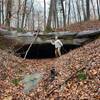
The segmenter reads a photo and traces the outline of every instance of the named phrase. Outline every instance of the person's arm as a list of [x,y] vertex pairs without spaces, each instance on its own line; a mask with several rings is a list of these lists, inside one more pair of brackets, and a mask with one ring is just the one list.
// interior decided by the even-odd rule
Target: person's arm
[[54,45],[56,44],[51,40],[51,44]]

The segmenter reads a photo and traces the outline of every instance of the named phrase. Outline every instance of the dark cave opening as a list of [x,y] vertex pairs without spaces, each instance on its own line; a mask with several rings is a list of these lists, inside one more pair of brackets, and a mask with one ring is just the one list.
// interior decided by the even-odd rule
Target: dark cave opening
[[[44,43],[46,44],[33,44],[30,49],[27,55],[26,59],[34,59],[49,58],[54,58],[55,56],[55,48],[52,44],[48,43]],[[76,48],[81,47],[78,45],[68,44],[64,44],[62,48],[61,49],[61,53],[64,54],[70,51],[71,50],[75,49]],[[30,45],[26,45],[24,46],[15,53],[19,55],[23,58],[24,58],[24,56],[29,46]]]

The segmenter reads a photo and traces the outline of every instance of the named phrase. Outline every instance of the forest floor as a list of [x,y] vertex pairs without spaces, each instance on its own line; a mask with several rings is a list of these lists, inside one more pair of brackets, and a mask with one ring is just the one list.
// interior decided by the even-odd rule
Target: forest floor
[[[24,59],[17,57],[12,54],[0,49],[0,100],[100,100],[100,38],[88,44],[84,45],[84,46],[71,51],[68,53],[58,58],[44,59],[22,60]],[[34,73],[38,72],[36,73],[42,73],[42,80],[40,80],[38,84],[28,93],[26,95],[23,90],[25,85],[24,85],[22,81],[25,75],[29,75]],[[57,75],[53,81],[50,81],[50,71],[52,68],[53,67],[54,67],[57,73]],[[79,31],[83,29],[77,29],[74,27],[75,29],[71,29],[69,30],[75,31]],[[7,40],[3,40],[2,38],[2,42],[6,42],[4,43],[7,44]],[[97,23],[95,28],[99,28],[99,23],[97,26]],[[82,68],[82,70],[78,72],[76,71],[80,69]],[[12,41],[8,44],[9,47],[12,42]],[[6,47],[6,45],[5,44],[2,48]],[[96,24],[94,24],[93,29],[95,25]],[[64,81],[67,80],[66,82]]]
[[[78,32],[86,30],[90,30],[93,29],[91,30],[100,29],[100,21],[96,20],[90,20],[92,21],[87,21],[79,23],[76,23],[68,25],[67,26],[66,30],[69,31],[74,32]],[[63,29],[59,29],[56,31],[63,31]]]
[[[0,100],[85,100],[83,99],[90,100],[100,100],[100,39],[98,39],[84,46],[74,50],[58,58],[49,59],[33,60],[24,60],[21,58],[15,57],[14,55],[4,52],[6,51],[0,50]],[[27,94],[24,93],[23,90],[24,85],[23,85],[22,81],[21,81],[24,75],[33,73],[35,72],[42,73],[43,75],[42,79],[34,89],[32,90]],[[52,67],[55,67],[57,74],[56,78],[53,82],[49,81],[50,77],[49,78],[50,72],[50,71]],[[86,69],[82,70],[80,75],[79,73],[78,73],[71,78],[66,84],[61,85],[63,82],[75,72],[82,67],[86,67]],[[58,86],[62,85],[61,86],[61,87]]]

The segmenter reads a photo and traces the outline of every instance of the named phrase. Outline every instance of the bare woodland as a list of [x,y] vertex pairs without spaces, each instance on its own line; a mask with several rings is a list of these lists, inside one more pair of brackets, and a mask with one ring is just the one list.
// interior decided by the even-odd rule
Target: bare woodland
[[[0,100],[100,100],[100,0],[47,0],[40,0],[44,2],[41,2],[38,0],[0,0]],[[50,41],[54,41],[55,35],[62,41],[63,45],[62,50],[65,50],[63,54],[59,57],[55,57],[55,53],[54,53],[56,49],[54,45],[52,45]],[[20,39],[23,41],[23,36],[25,41],[22,44],[14,38]],[[33,40],[25,45],[25,42],[32,39]],[[35,56],[28,60],[28,56],[31,57],[32,55]],[[31,36],[27,33],[34,33]],[[48,33],[48,34],[41,34],[38,32],[44,33]],[[24,58],[20,53],[24,54]],[[43,57],[38,58],[43,54]],[[45,57],[45,54],[50,54]],[[21,52],[15,52],[19,50]],[[90,30],[87,28],[92,28]],[[52,33],[50,35],[48,32]],[[40,42],[35,42],[38,40]],[[52,58],[51,55],[54,55]],[[51,38],[49,39],[49,35]],[[63,39],[65,42],[64,44]],[[14,32],[14,37],[13,35]]]
[[[38,8],[37,10],[37,6],[34,4],[38,1],[34,0],[30,0],[30,2],[27,0],[0,0],[0,24],[1,26],[5,26],[9,28],[13,27],[17,29],[19,31],[20,29],[20,31],[24,29],[27,30],[38,30],[36,29],[50,31],[62,28],[64,30],[66,30],[66,26],[67,26],[73,23],[80,23],[89,20],[100,20],[100,8],[99,3],[100,5],[100,0],[50,0],[49,4],[46,3],[46,0],[44,0],[43,5],[44,3],[43,8],[42,10]],[[46,7],[49,6],[49,8]]]

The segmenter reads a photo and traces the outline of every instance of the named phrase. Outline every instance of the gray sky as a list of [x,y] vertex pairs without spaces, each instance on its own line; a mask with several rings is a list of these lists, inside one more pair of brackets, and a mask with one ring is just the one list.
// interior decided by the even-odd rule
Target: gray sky
[[[35,0],[35,1],[37,4],[42,6],[43,8],[44,4],[44,0]],[[47,7],[47,9],[50,1],[51,0],[46,0],[46,2],[47,6],[46,4]]]
[[[44,0],[34,0],[35,5],[34,3],[35,7],[35,9],[38,11],[42,11],[43,13],[44,9]],[[48,15],[48,12],[50,4],[50,0],[46,0],[46,8],[47,12],[46,15]]]

